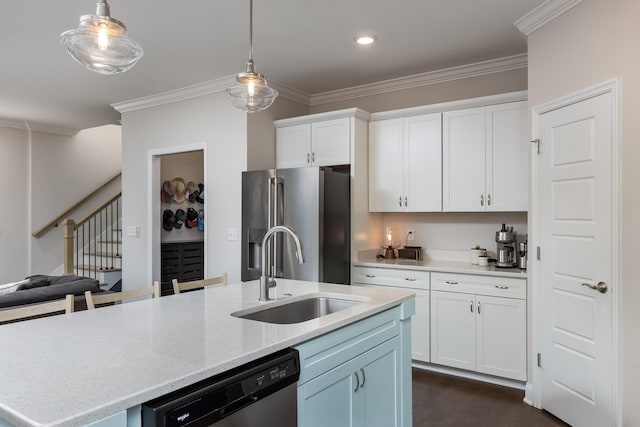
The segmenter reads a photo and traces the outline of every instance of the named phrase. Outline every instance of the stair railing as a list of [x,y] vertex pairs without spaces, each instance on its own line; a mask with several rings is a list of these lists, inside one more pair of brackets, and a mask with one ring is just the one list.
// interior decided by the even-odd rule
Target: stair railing
[[121,232],[119,226],[121,214],[121,193],[118,194],[98,208],[77,224],[73,219],[64,219],[64,274],[97,278],[98,273],[117,269],[114,264],[115,259],[121,258],[120,248]]

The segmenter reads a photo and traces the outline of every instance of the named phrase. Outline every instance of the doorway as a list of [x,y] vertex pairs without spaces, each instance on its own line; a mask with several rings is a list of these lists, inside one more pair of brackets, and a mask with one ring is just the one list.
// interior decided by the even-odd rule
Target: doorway
[[619,267],[618,130],[617,114],[618,82],[612,81],[533,109],[533,130],[536,135],[537,153],[534,159],[533,225],[538,255],[534,267],[533,346],[538,367],[534,369],[534,384],[538,389],[538,405],[571,425],[590,426],[614,425],[618,412],[618,347]]
[[150,276],[161,283],[162,295],[172,294],[172,279],[187,281],[203,279],[207,271],[206,254],[206,179],[205,146],[185,146],[150,152],[151,171],[149,184],[150,192],[149,200],[152,219],[150,223],[149,252],[152,258]]

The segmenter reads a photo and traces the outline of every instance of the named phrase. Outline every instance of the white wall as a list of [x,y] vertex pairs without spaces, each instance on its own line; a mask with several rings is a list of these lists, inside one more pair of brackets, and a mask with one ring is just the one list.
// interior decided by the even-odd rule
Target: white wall
[[620,288],[621,312],[620,322],[621,336],[622,425],[627,426],[640,426],[640,407],[637,403],[637,387],[640,382],[640,343],[637,326],[640,320],[640,271],[637,266],[637,261],[640,257],[640,246],[637,241],[640,234],[640,151],[640,122],[637,116],[640,109],[640,61],[638,57],[640,2],[636,0],[615,0],[607,1],[585,0],[572,9],[528,36],[529,56],[529,103],[531,107],[615,77],[621,77],[621,145],[622,181],[621,185],[622,215],[622,249],[621,253],[622,281]]
[[[76,203],[94,191],[119,173],[121,165],[121,127],[116,125],[108,125],[79,131],[72,137],[40,132],[31,132],[31,232],[35,232]],[[31,238],[31,264],[30,271],[34,274],[52,274],[63,264],[63,226],[52,229],[41,238]],[[80,220],[120,191],[120,183],[118,179],[103,194],[90,200],[86,205],[68,216],[76,221]]]
[[28,131],[12,128],[0,127],[0,180],[3,190],[2,202],[0,206],[0,284],[20,280],[29,275],[28,251],[30,214],[29,199],[30,178],[29,173],[29,159],[30,147]]
[[205,238],[206,274],[213,275],[227,270],[230,282],[240,281],[240,241],[227,241],[227,232],[229,228],[241,229],[241,172],[247,168],[247,119],[245,113],[230,106],[223,93],[215,93],[170,104],[122,113],[123,145],[122,167],[123,173],[123,227],[140,225],[140,238],[123,235],[123,288],[128,289],[150,286],[153,280],[159,280],[159,242],[161,213],[159,197],[154,197],[160,191],[159,158],[157,162],[158,174],[152,178],[151,158],[153,153],[168,151],[176,152],[195,145],[204,148],[205,175],[204,180],[206,192],[204,209],[206,213]]

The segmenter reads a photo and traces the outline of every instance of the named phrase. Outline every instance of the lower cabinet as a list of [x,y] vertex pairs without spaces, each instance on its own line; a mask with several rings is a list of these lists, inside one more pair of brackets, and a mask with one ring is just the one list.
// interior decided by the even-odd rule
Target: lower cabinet
[[431,310],[431,362],[438,364],[524,381],[526,377],[526,280],[479,276],[432,273]]
[[327,426],[349,426],[374,427],[411,426],[411,400],[410,359],[408,353],[408,328],[402,324],[410,318],[402,319],[402,313],[411,316],[411,309],[400,306],[297,346],[300,355],[301,373],[298,385],[298,425],[302,427]]
[[309,426],[390,426],[399,425],[397,421],[398,413],[397,388],[399,384],[397,338],[394,338],[335,368],[300,386],[298,395],[299,417],[300,425]]
[[425,271],[402,269],[368,267],[354,266],[353,284],[380,287],[387,287],[408,288],[415,293],[415,303],[416,311],[411,323],[412,353],[412,359],[423,362],[430,362],[429,332],[430,328],[429,300],[429,272]]

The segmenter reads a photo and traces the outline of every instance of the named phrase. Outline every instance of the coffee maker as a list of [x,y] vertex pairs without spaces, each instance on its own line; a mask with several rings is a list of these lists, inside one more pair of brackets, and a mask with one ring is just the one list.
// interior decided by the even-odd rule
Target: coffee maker
[[496,267],[507,268],[511,268],[517,266],[516,257],[516,234],[513,230],[513,227],[506,227],[505,224],[502,224],[501,230],[497,231],[495,237],[497,244],[497,248]]

